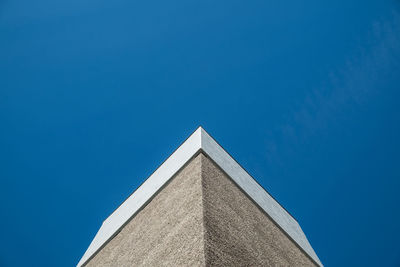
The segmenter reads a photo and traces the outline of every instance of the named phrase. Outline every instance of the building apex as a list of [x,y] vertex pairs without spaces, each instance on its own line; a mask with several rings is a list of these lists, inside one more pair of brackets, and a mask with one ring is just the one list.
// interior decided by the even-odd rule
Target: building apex
[[163,187],[185,164],[201,152],[210,158],[275,222],[312,260],[320,266],[323,266],[307,239],[297,221],[266,191],[206,132],[200,125],[134,192],[105,220],[77,266],[82,266],[86,263],[120,231],[123,226],[141,210]]

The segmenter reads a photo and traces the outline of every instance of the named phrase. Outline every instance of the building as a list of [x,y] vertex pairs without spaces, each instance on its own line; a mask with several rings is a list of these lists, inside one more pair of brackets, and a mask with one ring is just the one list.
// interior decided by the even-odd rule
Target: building
[[145,182],[104,221],[94,239],[77,266],[323,266],[307,239],[297,221],[271,196],[200,126]]

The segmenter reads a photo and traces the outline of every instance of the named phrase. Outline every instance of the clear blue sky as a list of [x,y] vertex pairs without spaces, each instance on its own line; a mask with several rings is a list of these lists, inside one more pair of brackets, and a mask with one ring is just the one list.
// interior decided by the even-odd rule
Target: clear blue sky
[[171,1],[17,0],[0,0],[0,266],[73,266],[78,262],[104,219],[200,124],[275,197],[297,218],[325,266],[400,266],[400,211],[400,103],[400,1],[380,1],[284,1],[280,0],[248,1],[209,1],[175,0]]

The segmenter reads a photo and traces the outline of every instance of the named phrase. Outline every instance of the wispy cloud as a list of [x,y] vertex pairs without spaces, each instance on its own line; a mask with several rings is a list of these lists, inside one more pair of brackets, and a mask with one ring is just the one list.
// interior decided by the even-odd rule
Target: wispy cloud
[[372,24],[369,32],[368,43],[359,47],[359,53],[347,59],[340,68],[329,73],[329,81],[328,85],[312,90],[287,116],[285,121],[274,129],[267,133],[266,156],[269,163],[280,164],[284,158],[297,150],[298,146],[302,146],[316,136],[323,136],[328,128],[338,123],[341,119],[345,119],[349,112],[359,109],[368,104],[377,95],[383,93],[380,86],[385,79],[390,79],[390,75],[395,71],[400,72],[400,16],[399,12],[393,12],[390,18],[384,21],[377,21]]

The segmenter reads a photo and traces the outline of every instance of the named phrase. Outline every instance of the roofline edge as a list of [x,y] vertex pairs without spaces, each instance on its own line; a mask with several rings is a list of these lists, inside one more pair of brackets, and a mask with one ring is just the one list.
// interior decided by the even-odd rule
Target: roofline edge
[[78,263],[78,267],[84,266],[131,220],[163,187],[189,161],[200,152],[204,152],[260,207],[264,210],[279,227],[317,264],[322,267],[322,263],[311,246],[296,219],[274,198],[220,145],[200,126],[150,175],[116,210],[114,210],[104,221],[88,248]]

